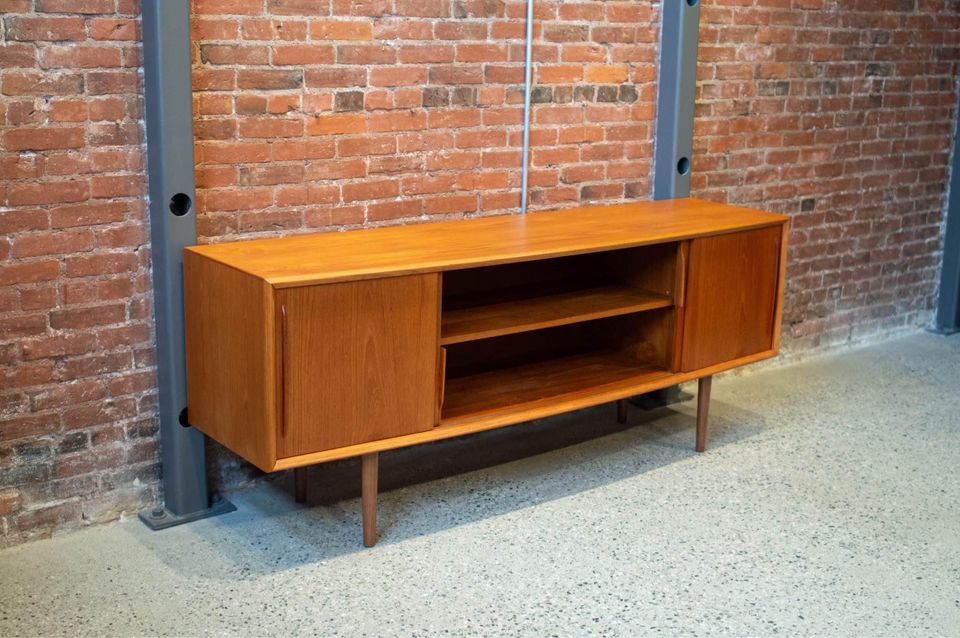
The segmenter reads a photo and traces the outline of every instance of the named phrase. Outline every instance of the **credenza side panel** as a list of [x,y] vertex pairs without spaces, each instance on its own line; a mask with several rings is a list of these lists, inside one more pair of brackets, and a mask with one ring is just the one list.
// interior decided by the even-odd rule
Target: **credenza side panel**
[[266,471],[272,470],[275,463],[276,396],[273,347],[272,288],[262,280],[188,251],[184,265],[187,385],[188,389],[188,419],[193,426]]
[[681,370],[688,372],[769,350],[774,347],[774,320],[779,289],[781,243],[783,234],[782,226],[696,239],[691,241],[682,343]]
[[282,458],[425,431],[434,427],[437,397],[439,274],[433,273],[284,289],[277,292],[282,386],[281,421],[277,437],[278,456]]

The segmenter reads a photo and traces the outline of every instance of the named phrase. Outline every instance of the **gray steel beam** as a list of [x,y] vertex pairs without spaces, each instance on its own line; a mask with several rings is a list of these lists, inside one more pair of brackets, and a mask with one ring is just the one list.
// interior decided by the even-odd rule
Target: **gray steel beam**
[[530,137],[531,100],[532,88],[534,13],[534,0],[526,0],[525,49],[524,92],[522,149],[521,198],[520,214],[526,214],[528,208]]
[[[692,168],[692,151],[700,9],[698,0],[662,0],[657,116],[653,173],[653,200],[689,197],[690,193],[690,175]],[[630,402],[645,409],[652,409],[690,399],[692,395],[681,392],[678,385],[631,398]]]
[[653,195],[654,200],[688,197],[690,193],[690,175],[692,168],[692,151],[700,9],[699,0],[663,0],[662,7],[657,115],[654,166]]
[[946,225],[942,268],[940,282],[940,292],[935,331],[948,334],[960,331],[960,104],[957,105],[957,117],[952,155],[950,179],[947,196]]
[[233,510],[233,505],[208,493],[204,451],[204,435],[188,426],[186,419],[186,385],[183,296],[183,248],[196,243],[195,188],[192,116],[191,45],[189,23],[190,0],[143,0],[142,13],[147,144],[155,317],[157,342],[158,398],[162,471],[163,504],[141,513],[141,519],[155,530]]

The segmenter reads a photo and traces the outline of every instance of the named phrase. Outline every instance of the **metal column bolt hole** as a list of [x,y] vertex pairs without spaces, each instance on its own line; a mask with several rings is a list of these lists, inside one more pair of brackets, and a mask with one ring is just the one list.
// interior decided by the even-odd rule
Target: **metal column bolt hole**
[[183,193],[177,193],[170,200],[169,208],[172,214],[179,217],[188,214],[192,208],[192,201],[190,197]]
[[690,169],[690,160],[686,157],[681,157],[677,164],[677,170],[680,175],[685,175],[689,173]]
[[695,6],[698,4],[699,0],[686,0],[687,5],[691,7]]
[[188,419],[188,408],[183,408],[180,412],[178,416],[178,420],[181,426],[186,428],[191,426]]

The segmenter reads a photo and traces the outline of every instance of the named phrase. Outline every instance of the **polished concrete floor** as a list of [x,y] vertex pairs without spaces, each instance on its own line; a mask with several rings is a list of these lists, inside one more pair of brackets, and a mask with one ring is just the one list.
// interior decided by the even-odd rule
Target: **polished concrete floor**
[[380,545],[361,548],[355,463],[319,468],[312,473],[310,507],[293,504],[286,478],[232,496],[238,512],[154,534],[134,520],[86,530],[0,552],[0,635],[97,635],[542,636],[748,635],[753,636],[960,636],[960,338],[921,334],[846,353],[715,381],[711,446],[705,455],[692,452],[694,401],[650,412],[632,409],[628,427],[616,425],[612,405],[472,438],[383,456]]

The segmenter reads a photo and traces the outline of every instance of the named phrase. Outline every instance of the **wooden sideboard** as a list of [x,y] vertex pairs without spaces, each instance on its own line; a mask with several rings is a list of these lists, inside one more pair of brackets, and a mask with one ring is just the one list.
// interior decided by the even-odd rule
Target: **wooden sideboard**
[[[190,247],[185,251],[186,337],[190,424],[267,472],[361,455],[364,543],[374,545],[378,452],[514,424],[606,402],[618,401],[618,418],[625,419],[627,397],[695,379],[700,381],[695,449],[704,451],[711,375],[777,354],[786,257],[787,217],[694,199],[685,199],[287,237]],[[304,498],[305,475],[296,475],[297,500]]]

